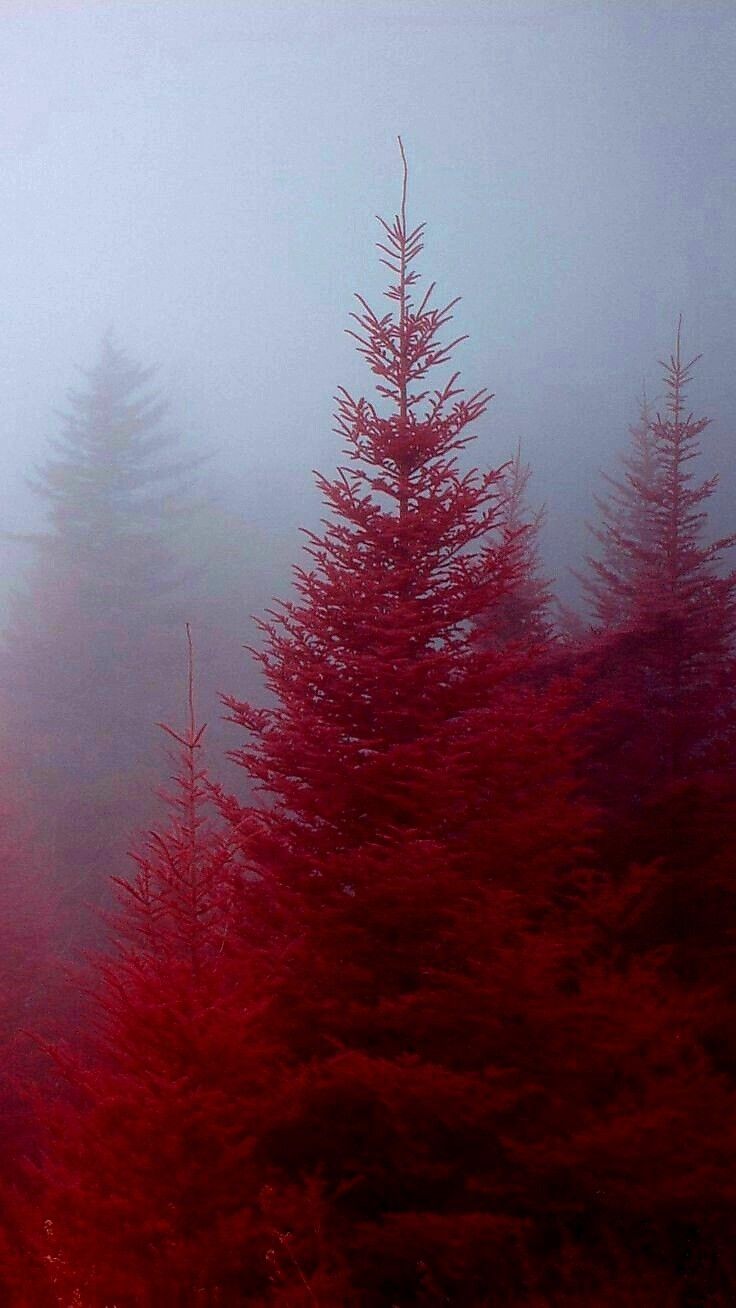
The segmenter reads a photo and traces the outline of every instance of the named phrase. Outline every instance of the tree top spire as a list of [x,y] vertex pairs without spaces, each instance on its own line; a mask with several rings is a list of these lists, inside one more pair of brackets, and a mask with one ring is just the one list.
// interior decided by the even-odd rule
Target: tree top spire
[[401,155],[403,176],[402,183],[401,216],[401,222],[403,230],[406,231],[406,206],[408,183],[408,165],[405,151],[401,136],[399,134],[397,138]]

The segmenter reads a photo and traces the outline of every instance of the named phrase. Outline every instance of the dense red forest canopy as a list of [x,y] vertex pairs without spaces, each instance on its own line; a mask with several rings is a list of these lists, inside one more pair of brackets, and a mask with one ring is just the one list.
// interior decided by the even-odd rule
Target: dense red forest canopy
[[[175,772],[125,876],[103,856],[107,840],[153,796],[136,713],[169,718],[171,663],[155,652],[179,623],[187,576],[178,539],[192,519],[194,500],[159,488],[197,471],[169,458],[149,374],[109,341],[66,420],[64,440],[40,478],[52,510],[28,597],[18,602],[3,658],[33,710],[25,727],[7,710],[3,776],[2,1158],[0,1267],[5,1301],[20,1308],[135,1308],[462,1305],[466,1308],[725,1308],[736,1301],[736,999],[734,857],[734,656],[736,579],[727,562],[733,538],[713,539],[707,513],[718,482],[696,472],[707,420],[688,413],[680,325],[664,373],[664,407],[643,404],[619,473],[608,477],[584,574],[591,615],[559,619],[522,450],[491,470],[474,466],[474,445],[492,396],[465,393],[452,363],[454,307],[419,280],[425,228],[408,221],[406,161],[400,211],[381,227],[378,251],[389,281],[380,309],[359,296],[349,329],[370,374],[371,394],[337,393],[338,467],[316,478],[325,510],[285,593],[260,623],[261,698],[223,697],[239,741],[232,758],[247,782],[233,795],[196,710],[191,632],[183,730],[166,726]],[[102,901],[115,888],[102,946],[64,971],[83,891]],[[97,764],[106,734],[120,746],[103,777]]]

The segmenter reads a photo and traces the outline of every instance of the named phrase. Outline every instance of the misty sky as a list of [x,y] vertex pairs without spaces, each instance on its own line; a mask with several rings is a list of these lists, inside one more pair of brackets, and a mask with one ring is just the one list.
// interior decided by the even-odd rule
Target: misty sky
[[283,477],[297,489],[283,512],[287,525],[312,503],[309,469],[332,467],[340,447],[330,428],[336,385],[369,390],[370,380],[345,333],[354,290],[380,303],[376,213],[394,214],[400,191],[399,131],[410,158],[410,218],[429,224],[421,267],[446,299],[460,294],[455,326],[471,335],[456,356],[468,389],[487,385],[496,395],[481,430],[478,460],[500,462],[520,437],[535,469],[534,491],[548,502],[550,558],[561,569],[580,546],[597,468],[611,463],[632,419],[643,376],[657,395],[657,358],[670,349],[677,313],[683,312],[685,351],[705,354],[690,398],[712,417],[707,465],[721,467],[723,526],[736,499],[736,306],[734,299],[736,136],[736,6],[732,0],[505,0],[305,0],[301,3],[200,0],[4,2],[0,19],[1,268],[4,325],[0,366],[0,529],[24,527],[33,511],[23,482],[58,427],[54,412],[110,324],[134,357],[160,363],[178,424],[196,446],[219,449],[211,471],[246,515],[271,495],[275,517]]

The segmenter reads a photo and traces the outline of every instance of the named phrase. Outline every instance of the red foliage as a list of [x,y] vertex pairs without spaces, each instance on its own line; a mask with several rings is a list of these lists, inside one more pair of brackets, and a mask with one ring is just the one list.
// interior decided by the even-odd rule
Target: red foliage
[[[339,391],[337,421],[347,460],[333,478],[318,478],[328,512],[322,533],[308,533],[309,564],[296,570],[296,595],[262,623],[269,708],[227,699],[233,720],[250,734],[237,759],[261,788],[264,802],[244,808],[207,780],[190,689],[188,730],[174,737],[182,753],[165,831],[152,833],[131,882],[121,881],[112,955],[96,963],[88,1047],[50,1050],[68,1091],[44,1116],[48,1137],[32,1228],[39,1288],[23,1287],[9,1237],[0,1249],[18,1305],[143,1308],[252,1304],[264,1308],[465,1304],[468,1308],[723,1307],[736,1299],[736,1264],[728,1241],[736,1202],[733,830],[734,795],[728,759],[736,579],[718,572],[726,540],[704,545],[705,505],[715,481],[695,482],[688,468],[706,421],[685,417],[679,340],[667,370],[669,407],[664,418],[645,415],[604,515],[590,589],[600,626],[587,671],[610,717],[574,714],[581,687],[558,674],[566,658],[552,635],[536,545],[539,522],[524,506],[527,471],[519,460],[482,474],[464,456],[488,395],[464,396],[455,373],[433,390],[427,378],[452,355],[440,339],[453,309],[414,299],[423,230],[406,224],[406,177],[401,209],[378,246],[393,278],[383,316],[360,299],[353,335],[376,380],[376,402]],[[608,830],[625,810],[617,854],[594,864],[599,817],[578,794],[584,749],[595,743],[598,793],[608,784]],[[610,731],[617,717],[629,738],[617,756]],[[206,807],[214,797],[227,823],[213,824]]]
[[120,910],[115,920],[112,957],[98,960],[93,991],[91,1048],[83,1055],[53,1050],[55,1061],[71,1087],[71,1100],[56,1106],[47,1123],[49,1140],[40,1204],[44,1226],[37,1239],[60,1303],[77,1302],[84,1306],[180,1304],[233,1301],[216,1297],[246,1290],[251,1268],[263,1261],[263,1239],[253,1254],[257,1192],[250,1181],[252,1124],[247,1108],[258,1080],[258,1055],[250,1033],[259,998],[241,960],[235,969],[231,954],[236,931],[238,890],[229,841],[207,819],[208,780],[198,758],[203,729],[196,729],[191,699],[189,725],[184,736],[170,732],[182,750],[175,791],[168,799],[171,820],[166,831],[152,833],[131,882],[118,881]]
[[657,788],[732,762],[734,715],[734,640],[736,636],[736,572],[723,572],[723,554],[736,540],[736,536],[708,541],[706,505],[716,489],[717,476],[698,481],[692,469],[708,419],[696,419],[685,409],[685,392],[696,358],[685,364],[681,357],[679,324],[674,352],[664,367],[667,409],[655,417],[643,406],[640,424],[632,429],[632,451],[624,460],[624,479],[611,481],[613,493],[602,505],[602,524],[595,534],[603,549],[599,558],[590,561],[588,588],[603,637],[594,653],[598,677],[610,712],[604,748],[607,786],[622,793],[624,803],[656,793]]
[[489,639],[498,643],[516,642],[535,646],[541,655],[552,638],[553,631],[550,618],[551,596],[550,585],[544,576],[541,558],[540,535],[545,517],[543,509],[532,511],[528,505],[527,492],[531,474],[531,466],[522,462],[520,441],[515,456],[506,469],[507,489],[500,516],[499,535],[504,544],[516,554],[516,581],[505,598],[496,600],[489,614]]
[[[313,567],[297,571],[297,597],[270,616],[261,660],[276,706],[262,711],[230,698],[231,714],[252,736],[238,757],[268,794],[261,810],[225,804],[253,878],[246,887],[246,921],[252,943],[269,955],[269,1032],[283,1043],[281,1066],[275,1066],[255,1153],[278,1195],[317,1186],[322,1201],[321,1238],[350,1277],[342,1303],[488,1303],[521,1302],[546,1275],[528,1265],[541,1230],[559,1240],[570,1215],[590,1203],[590,1184],[576,1192],[596,1108],[579,1079],[580,1042],[591,1041],[616,984],[605,974],[584,1001],[571,998],[565,979],[580,942],[569,926],[571,907],[585,897],[584,855],[589,817],[574,796],[572,726],[563,720],[564,687],[535,687],[524,645],[487,637],[495,616],[506,634],[507,598],[529,575],[529,558],[511,527],[513,484],[502,471],[461,472],[457,459],[486,403],[482,395],[463,400],[455,378],[431,392],[424,377],[450,354],[437,338],[450,313],[411,299],[422,229],[408,230],[403,206],[380,246],[396,279],[388,292],[393,311],[381,317],[361,301],[356,338],[378,381],[379,404],[339,393],[338,424],[351,462],[320,484],[331,513],[322,535],[309,538]],[[539,1163],[530,1171],[540,1109],[550,1093],[556,1107],[541,1114],[561,1153],[572,1131],[580,1130],[582,1160],[571,1159],[564,1194]],[[320,1273],[314,1226],[295,1216],[291,1232],[306,1281]],[[629,1053],[637,1040],[634,1026],[619,1033]],[[600,1079],[617,1055],[598,1052]],[[615,1121],[628,1112],[611,1090]],[[636,984],[628,1009],[637,1012],[642,985]]]

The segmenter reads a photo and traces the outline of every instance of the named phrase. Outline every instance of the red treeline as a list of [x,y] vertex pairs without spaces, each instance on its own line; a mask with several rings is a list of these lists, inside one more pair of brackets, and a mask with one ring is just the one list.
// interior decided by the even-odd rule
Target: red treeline
[[200,755],[204,728],[196,727],[190,671],[188,725],[184,735],[165,728],[178,746],[180,759],[168,805],[170,817],[166,830],[152,833],[130,882],[118,881],[119,910],[112,922],[115,949],[97,963],[88,1040],[83,1050],[54,1047],[51,1056],[72,1093],[44,1116],[49,1155],[38,1183],[45,1218],[41,1251],[49,1264],[58,1303],[189,1305],[213,1289],[245,1296],[259,1258],[252,1247],[257,1179],[251,1165],[253,1120],[248,1101],[263,1098],[263,1049],[258,1049],[253,1027],[257,993],[241,950],[237,950],[240,893],[229,832],[216,829],[207,813],[212,791]]
[[374,400],[338,393],[337,424],[345,459],[333,477],[318,479],[328,513],[295,577],[295,593],[262,623],[261,662],[269,707],[225,700],[244,737],[237,756],[260,797],[247,807],[207,779],[191,689],[168,825],[153,834],[120,892],[110,951],[88,972],[79,1030],[49,1044],[35,1148],[8,1188],[5,1278],[9,1303],[83,1308],[240,1305],[378,1308],[412,1304],[549,1308],[722,1308],[736,1301],[736,1085],[732,751],[735,582],[721,561],[729,541],[709,542],[705,504],[716,486],[692,473],[705,422],[687,414],[679,328],[662,413],[643,408],[631,450],[600,509],[599,554],[590,563],[591,631],[574,641],[557,636],[539,552],[540,517],[526,503],[528,472],[520,459],[482,474],[466,454],[490,397],[462,393],[445,338],[455,302],[441,307],[417,283],[424,228],[407,224],[405,186],[400,213],[383,228],[379,251],[391,274],[385,313],[359,299],[352,332],[376,382]]

